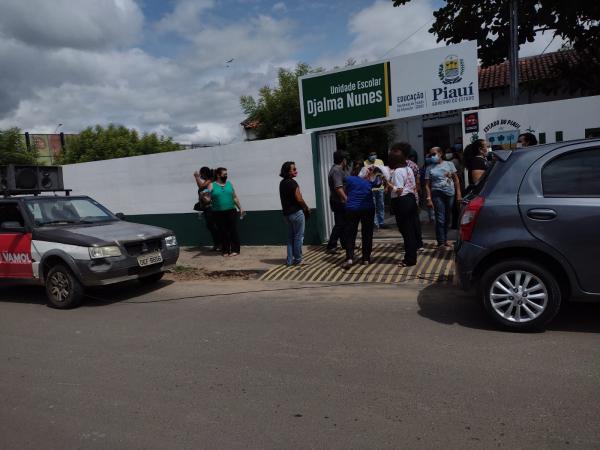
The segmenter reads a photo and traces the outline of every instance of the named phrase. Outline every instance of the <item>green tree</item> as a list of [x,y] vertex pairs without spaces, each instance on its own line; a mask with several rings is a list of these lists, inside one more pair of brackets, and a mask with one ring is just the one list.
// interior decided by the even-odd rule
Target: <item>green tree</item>
[[67,140],[65,149],[59,158],[59,164],[67,164],[102,160],[181,150],[182,146],[173,142],[171,138],[159,137],[155,133],[145,134],[140,138],[137,131],[120,125],[111,124],[105,128],[99,125],[89,127]]
[[258,122],[257,135],[259,139],[273,138],[302,133],[298,81],[298,77],[308,74],[323,71],[319,68],[313,69],[307,64],[299,63],[293,71],[282,68],[278,70],[278,82],[276,87],[265,86],[259,90],[258,101],[251,96],[241,96],[240,101],[242,109],[248,118]]
[[22,134],[19,128],[14,127],[6,130],[0,130],[0,165],[17,164],[38,164],[38,153],[34,146],[29,150],[27,148]]
[[[518,14],[519,18],[518,39],[520,45],[534,41],[537,32],[552,33],[553,37],[559,37],[568,42],[566,48],[573,48],[579,53],[580,64],[572,64],[566,60],[556,64],[554,68],[561,79],[560,83],[549,86],[553,90],[563,89],[573,91],[580,89],[585,93],[594,94],[600,93],[600,2],[592,0],[518,0]],[[445,5],[433,12],[435,20],[429,31],[437,36],[438,42],[443,41],[448,44],[458,43],[464,40],[476,40],[478,44],[478,55],[484,67],[502,62],[508,58],[510,37],[509,16],[509,0],[494,1],[484,0],[445,0]],[[395,7],[407,4],[412,0],[392,0]]]

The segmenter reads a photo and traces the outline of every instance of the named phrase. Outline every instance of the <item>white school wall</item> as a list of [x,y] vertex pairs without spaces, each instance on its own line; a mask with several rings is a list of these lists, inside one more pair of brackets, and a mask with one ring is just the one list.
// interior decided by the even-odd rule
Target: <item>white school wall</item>
[[[212,245],[212,240],[206,226],[204,217],[197,214],[192,209],[198,198],[193,172],[204,166],[212,168],[225,167],[243,208],[249,213],[239,224],[241,243],[255,245],[280,244],[286,243],[287,229],[282,216],[279,194],[280,171],[282,163],[293,160],[299,169],[298,181],[305,201],[312,208],[317,208],[311,134],[283,138],[239,143],[215,147],[195,149],[63,166],[64,187],[73,190],[73,195],[88,195],[101,203],[114,212],[125,213],[126,220],[160,226],[173,230],[183,245]],[[310,219],[305,234],[305,243],[320,243],[321,231],[316,219]]]
[[189,213],[198,198],[193,172],[203,166],[214,168],[225,166],[228,170],[228,177],[234,187],[244,209],[248,211],[277,210],[281,208],[278,186],[280,181],[279,172],[284,161],[295,161],[299,171],[298,181],[305,199],[311,207],[315,206],[315,185],[310,134],[282,138],[239,143],[221,146],[75,164],[63,166],[64,187],[73,190],[73,195],[89,195],[113,211],[132,215],[178,213]]
[[[539,140],[539,133],[546,133],[546,143],[552,143],[556,141],[556,132],[563,132],[563,141],[584,138],[586,129],[600,128],[600,96],[590,96],[571,99],[514,106],[464,111],[463,116],[463,141],[465,145],[472,141],[472,137],[477,134],[478,138],[486,138],[485,127],[497,120],[507,119],[520,124],[520,129],[514,132],[525,133],[530,128]],[[479,131],[475,133],[465,133],[464,122],[464,115],[474,111],[478,111],[479,121]],[[511,131],[510,124],[494,126],[488,132],[503,131]]]

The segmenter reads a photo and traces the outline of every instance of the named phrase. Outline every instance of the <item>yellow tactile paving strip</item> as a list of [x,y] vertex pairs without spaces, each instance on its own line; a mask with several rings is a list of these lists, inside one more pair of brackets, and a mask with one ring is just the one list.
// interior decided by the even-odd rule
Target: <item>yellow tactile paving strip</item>
[[[419,254],[417,265],[406,268],[398,266],[402,258],[403,250],[402,244],[388,243],[376,243],[373,247],[371,264],[367,266],[356,264],[346,271],[340,267],[346,256],[341,252],[336,255],[326,255],[324,247],[311,247],[304,255],[304,261],[309,265],[297,267],[278,266],[268,271],[262,275],[261,280],[275,280],[313,282],[367,282],[398,283],[412,281],[421,284],[428,284],[440,282],[451,282],[453,271],[453,251],[436,250],[435,244],[427,244],[425,251]],[[360,249],[356,249],[356,254],[360,259]]]

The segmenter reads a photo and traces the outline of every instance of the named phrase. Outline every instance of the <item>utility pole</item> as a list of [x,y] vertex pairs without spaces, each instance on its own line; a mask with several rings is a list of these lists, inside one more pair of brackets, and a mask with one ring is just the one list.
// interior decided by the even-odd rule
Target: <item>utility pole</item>
[[518,55],[519,44],[518,39],[518,4],[519,0],[509,0],[510,28],[509,70],[510,76],[510,95],[513,106],[514,105],[518,104],[519,92],[519,78]]

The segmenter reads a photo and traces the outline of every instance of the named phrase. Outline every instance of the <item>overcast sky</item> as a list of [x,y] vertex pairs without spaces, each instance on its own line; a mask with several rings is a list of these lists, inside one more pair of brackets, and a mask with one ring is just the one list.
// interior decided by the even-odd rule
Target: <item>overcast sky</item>
[[[240,95],[255,95],[261,86],[273,85],[278,67],[293,67],[299,61],[326,68],[341,65],[350,57],[359,61],[372,60],[428,49],[439,45],[427,30],[440,0],[415,0],[402,8],[393,8],[390,0],[319,0],[313,1],[231,0],[0,0],[0,130],[14,125],[31,132],[51,133],[62,123],[61,132],[77,132],[90,125],[116,123],[173,137],[176,141],[201,143],[228,142],[242,139],[240,122],[244,117],[239,105]],[[541,53],[552,38],[547,34],[521,49],[521,56]],[[557,39],[546,51],[556,50],[561,44]]]

